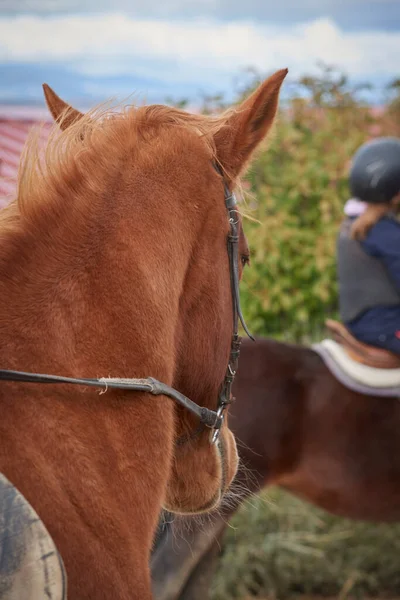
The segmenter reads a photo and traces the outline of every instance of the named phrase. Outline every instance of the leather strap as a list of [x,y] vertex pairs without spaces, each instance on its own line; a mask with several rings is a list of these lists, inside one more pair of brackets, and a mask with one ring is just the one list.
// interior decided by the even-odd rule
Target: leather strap
[[97,379],[75,378],[54,375],[40,374],[9,370],[0,370],[0,380],[7,381],[29,383],[56,384],[66,384],[88,386],[106,389],[111,388],[127,390],[147,392],[157,396],[162,395],[168,396],[176,401],[198,417],[201,423],[208,427],[213,428],[218,424],[218,417],[217,412],[207,408],[201,407],[175,389],[151,377],[145,379],[125,378],[103,378]]

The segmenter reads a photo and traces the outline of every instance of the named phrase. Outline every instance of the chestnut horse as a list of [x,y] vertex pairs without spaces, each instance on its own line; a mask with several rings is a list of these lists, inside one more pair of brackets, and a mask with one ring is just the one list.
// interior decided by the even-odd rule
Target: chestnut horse
[[[181,513],[201,512],[216,507],[237,471],[237,456],[234,437],[221,417],[223,407],[217,400],[227,368],[238,299],[236,285],[249,254],[232,191],[252,154],[272,125],[276,113],[280,88],[287,71],[279,71],[264,82],[239,108],[213,118],[188,113],[164,106],[131,107],[109,119],[105,113],[82,114],[68,106],[55,128],[42,160],[32,142],[28,145],[19,174],[17,199],[0,213],[0,325],[2,378],[9,376],[13,381],[0,381],[0,471],[21,492],[41,518],[63,558],[67,572],[69,599],[149,600],[152,596],[148,561],[161,507]],[[199,416],[210,426],[222,426],[218,443],[213,445],[209,428],[199,426]],[[62,101],[47,87],[53,115]],[[150,395],[156,385],[150,377],[162,382],[161,396]],[[122,389],[129,378],[135,378],[136,391]],[[47,375],[74,378],[57,382]],[[36,384],[31,374],[46,374]],[[26,371],[28,375],[13,375],[10,370]],[[187,406],[199,414],[186,412]]]
[[318,354],[310,348],[282,343],[267,339],[257,339],[256,344],[243,340],[240,366],[234,388],[236,399],[230,410],[230,425],[236,436],[240,456],[245,469],[239,470],[237,480],[241,485],[241,498],[200,524],[185,521],[164,525],[152,558],[153,589],[156,600],[206,600],[218,556],[223,531],[242,500],[266,486],[275,484],[331,513],[348,518],[383,522],[400,520],[400,402],[396,399],[361,395],[344,387],[335,379]]

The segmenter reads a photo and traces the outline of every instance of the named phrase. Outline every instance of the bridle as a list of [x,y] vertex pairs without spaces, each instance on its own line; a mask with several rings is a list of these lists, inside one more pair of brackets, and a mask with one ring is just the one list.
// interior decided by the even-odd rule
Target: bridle
[[[156,396],[164,395],[169,397],[198,417],[201,426],[196,430],[198,434],[205,426],[212,429],[211,443],[215,444],[219,437],[227,407],[232,401],[232,387],[237,369],[240,350],[241,339],[238,333],[240,321],[247,335],[254,340],[247,328],[241,311],[239,289],[239,254],[238,250],[239,240],[237,201],[234,193],[230,191],[226,182],[223,178],[225,203],[227,209],[230,228],[227,240],[233,310],[233,331],[228,366],[218,397],[217,411],[200,406],[175,389],[151,377],[142,379],[132,378],[101,378],[97,379],[75,378],[53,375],[48,375],[0,369],[0,380],[15,382],[53,384],[69,384],[95,387],[104,389],[113,388],[127,390],[148,392]],[[223,172],[217,163],[212,164],[217,172],[223,177]]]
[[224,418],[224,414],[228,406],[232,401],[232,388],[237,370],[240,351],[241,339],[239,335],[239,319],[246,334],[254,341],[245,323],[241,308],[239,286],[239,239],[237,201],[234,192],[231,192],[223,176],[223,172],[218,164],[214,162],[214,167],[223,178],[225,206],[227,207],[230,230],[227,240],[227,248],[228,252],[231,286],[233,318],[233,332],[231,342],[230,354],[226,373],[218,397],[218,402],[216,414],[216,419],[213,429],[212,443],[215,443],[218,439]]

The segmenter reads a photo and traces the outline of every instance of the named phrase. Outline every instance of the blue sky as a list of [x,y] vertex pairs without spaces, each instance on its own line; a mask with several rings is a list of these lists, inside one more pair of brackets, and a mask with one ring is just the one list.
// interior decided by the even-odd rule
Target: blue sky
[[380,88],[388,81],[400,76],[400,0],[116,0],[109,2],[102,0],[0,0],[0,103],[43,104],[41,82],[47,82],[66,99],[80,106],[87,106],[115,95],[121,98],[133,93],[150,102],[163,102],[166,97],[198,99],[200,94],[232,93],[234,79],[242,69],[251,66],[266,74],[280,68],[289,67],[288,87],[302,74],[315,72],[318,59],[340,68],[355,82],[369,80]]

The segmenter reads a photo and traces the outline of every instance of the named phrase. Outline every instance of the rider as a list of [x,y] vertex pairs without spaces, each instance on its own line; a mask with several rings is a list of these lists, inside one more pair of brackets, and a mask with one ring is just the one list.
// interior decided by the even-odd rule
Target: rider
[[346,203],[344,210],[346,217],[341,227],[337,244],[340,313],[342,321],[354,337],[364,343],[385,349],[400,355],[400,222],[396,216],[400,208],[400,139],[389,137],[372,140],[361,146],[354,156],[350,174],[350,186],[353,197]]

